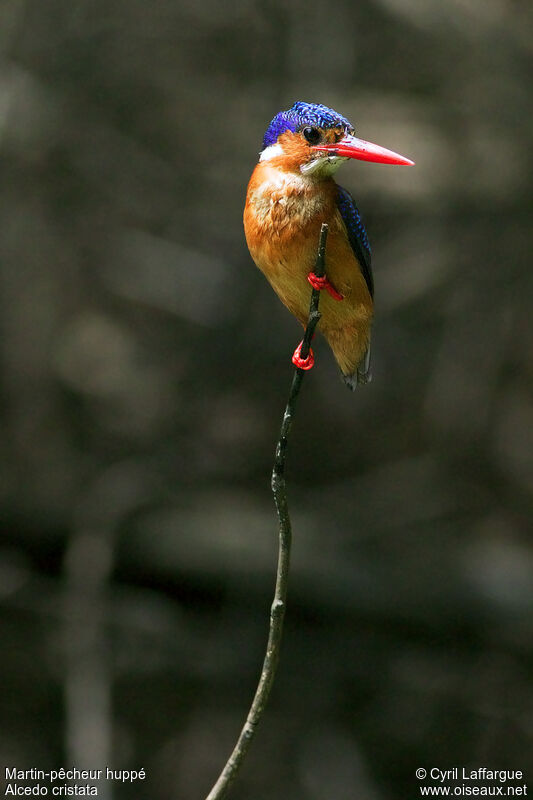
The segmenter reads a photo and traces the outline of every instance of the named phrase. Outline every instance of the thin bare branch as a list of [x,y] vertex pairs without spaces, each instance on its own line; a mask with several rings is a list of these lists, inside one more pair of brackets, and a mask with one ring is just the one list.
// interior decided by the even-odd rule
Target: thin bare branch
[[[286,489],[285,468],[288,441],[293,419],[295,406],[305,372],[297,367],[294,373],[277,444],[271,484],[279,521],[279,547],[276,583],[274,597],[271,609],[268,641],[259,683],[246,720],[235,746],[218,779],[208,795],[206,800],[223,800],[242,765],[265,708],[273,683],[279,659],[288,588],[292,532]],[[320,318],[319,306],[320,290],[312,289],[309,315],[300,354],[303,359],[308,355],[311,341]],[[324,222],[321,229],[318,249],[314,272],[319,278],[325,274],[325,251],[328,227]]]

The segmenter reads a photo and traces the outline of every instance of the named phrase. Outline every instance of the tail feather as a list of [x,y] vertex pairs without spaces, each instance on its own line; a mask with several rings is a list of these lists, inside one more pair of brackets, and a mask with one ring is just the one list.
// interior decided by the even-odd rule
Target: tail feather
[[342,374],[342,378],[346,386],[353,392],[359,384],[363,385],[371,382],[372,378],[371,367],[371,362],[370,345],[369,345],[362,360],[358,365],[354,373],[348,375],[346,374]]

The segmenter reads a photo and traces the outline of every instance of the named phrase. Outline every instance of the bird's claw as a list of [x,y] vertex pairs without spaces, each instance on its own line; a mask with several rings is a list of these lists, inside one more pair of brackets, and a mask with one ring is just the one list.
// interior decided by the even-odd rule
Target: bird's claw
[[335,289],[326,276],[319,277],[314,272],[310,272],[307,277],[308,281],[313,288],[320,291],[325,289],[335,300],[340,301],[344,299],[342,295]]
[[306,358],[301,358],[301,350],[303,343],[303,339],[294,352],[292,358],[292,363],[299,369],[308,370],[312,368],[314,364],[314,356],[313,352],[311,348],[309,348],[309,352]]

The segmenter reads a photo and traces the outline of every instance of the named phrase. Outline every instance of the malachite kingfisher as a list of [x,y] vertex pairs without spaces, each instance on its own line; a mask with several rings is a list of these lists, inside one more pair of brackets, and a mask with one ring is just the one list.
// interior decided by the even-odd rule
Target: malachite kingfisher
[[[355,137],[353,126],[345,117],[323,105],[298,101],[287,111],[279,112],[267,127],[259,160],[249,182],[244,213],[244,226],[247,243],[254,262],[265,275],[283,303],[305,327],[309,315],[310,285],[323,290],[320,305],[321,317],[319,328],[330,345],[347,386],[352,389],[370,380],[370,333],[373,310],[373,282],[370,247],[361,216],[350,193],[335,183],[333,176],[344,161],[350,158],[388,164],[413,165],[411,160],[384,148]],[[325,263],[326,277],[318,280],[313,271],[321,226],[325,221],[329,227]],[[306,359],[300,359],[298,347],[293,357],[296,366],[307,370],[313,363],[312,351]]]

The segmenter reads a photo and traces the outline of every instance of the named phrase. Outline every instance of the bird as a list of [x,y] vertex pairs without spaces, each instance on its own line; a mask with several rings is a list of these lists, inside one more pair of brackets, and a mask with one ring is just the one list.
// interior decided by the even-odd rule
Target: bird
[[[350,193],[336,183],[333,176],[346,160],[351,159],[401,165],[414,165],[413,161],[392,151],[356,137],[353,125],[341,114],[322,104],[296,101],[290,109],[275,114],[264,135],[259,160],[252,173],[247,189],[243,220],[246,240],[252,259],[268,280],[282,302],[305,328],[309,316],[310,286],[321,291],[319,329],[329,344],[346,385],[352,390],[371,380],[370,341],[374,292],[370,245],[361,215]],[[319,279],[313,272],[322,222],[329,224],[325,256],[325,277]],[[293,362],[299,369],[310,369],[314,362],[313,351],[305,359],[300,356],[301,343],[293,354]]]

